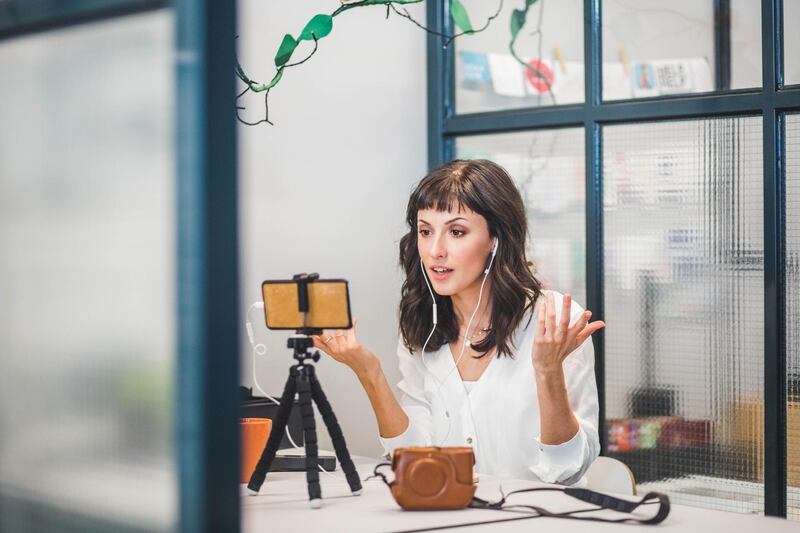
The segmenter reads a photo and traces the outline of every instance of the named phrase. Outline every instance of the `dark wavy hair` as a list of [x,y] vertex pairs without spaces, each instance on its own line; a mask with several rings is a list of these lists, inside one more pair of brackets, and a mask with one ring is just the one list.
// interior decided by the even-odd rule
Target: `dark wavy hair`
[[[453,160],[432,171],[419,182],[409,198],[406,215],[409,231],[401,238],[399,261],[406,275],[402,285],[399,312],[400,332],[406,347],[413,352],[421,349],[432,328],[432,302],[420,263],[417,221],[418,211],[433,208],[439,211],[458,211],[465,206],[486,219],[491,237],[499,237],[499,247],[490,273],[492,306],[491,329],[486,337],[472,347],[484,357],[493,347],[498,346],[498,356],[513,356],[514,342],[513,333],[524,317],[527,310],[531,310],[542,293],[542,285],[533,272],[533,264],[526,259],[526,245],[528,232],[526,211],[520,194],[507,172],[500,166],[488,160]],[[435,351],[458,338],[459,329],[451,298],[435,294],[438,310],[438,323],[425,351]],[[528,318],[529,325],[533,313]]]

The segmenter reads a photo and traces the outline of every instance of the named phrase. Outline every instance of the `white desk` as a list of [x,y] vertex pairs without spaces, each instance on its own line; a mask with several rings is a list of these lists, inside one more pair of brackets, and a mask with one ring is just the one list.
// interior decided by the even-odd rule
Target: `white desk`
[[[363,494],[353,498],[341,470],[337,469],[333,474],[320,473],[323,500],[322,509],[309,509],[305,472],[291,473],[284,472],[270,473],[258,496],[248,496],[242,484],[242,531],[246,533],[267,532],[271,533],[334,532],[393,532],[445,526],[490,520],[502,520],[515,517],[514,513],[472,509],[453,511],[402,511],[392,498],[389,490],[379,478],[363,483]],[[487,531],[509,532],[554,531],[561,533],[596,531],[634,532],[645,531],[656,533],[662,530],[710,533],[716,531],[728,533],[743,532],[800,532],[800,523],[777,518],[717,511],[672,504],[671,514],[658,526],[634,524],[612,524],[564,519],[536,518],[475,526],[450,528],[443,530],[468,532]],[[531,503],[555,512],[591,507],[580,501],[559,493],[542,492],[512,496],[511,503]],[[485,475],[480,477],[476,496],[493,501],[500,499],[499,487],[501,483],[505,492],[520,488],[546,485],[524,480],[503,480]],[[371,475],[378,460],[354,457],[361,480]],[[604,512],[584,514],[620,518],[623,514]],[[641,516],[652,516],[656,510],[654,505],[649,507]],[[384,472],[392,473],[387,466]]]

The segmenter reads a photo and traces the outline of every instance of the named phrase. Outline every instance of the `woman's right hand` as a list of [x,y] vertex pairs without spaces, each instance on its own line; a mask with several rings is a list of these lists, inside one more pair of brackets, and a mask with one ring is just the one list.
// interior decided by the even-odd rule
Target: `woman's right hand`
[[311,335],[314,346],[329,355],[335,360],[347,365],[358,375],[365,375],[380,369],[380,360],[357,340],[355,330],[358,320],[354,320],[353,327],[346,330],[326,330],[323,335]]

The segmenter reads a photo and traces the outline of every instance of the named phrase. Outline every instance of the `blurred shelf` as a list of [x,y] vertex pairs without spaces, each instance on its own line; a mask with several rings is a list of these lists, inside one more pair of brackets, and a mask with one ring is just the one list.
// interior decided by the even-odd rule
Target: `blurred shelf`
[[743,463],[744,454],[739,450],[714,444],[708,445],[672,447],[660,447],[645,449],[639,449],[622,452],[606,452],[606,456],[617,459],[625,463],[633,472],[637,483],[643,483],[659,481],[667,482],[692,476],[709,476],[739,482],[757,482],[756,477],[759,465]]

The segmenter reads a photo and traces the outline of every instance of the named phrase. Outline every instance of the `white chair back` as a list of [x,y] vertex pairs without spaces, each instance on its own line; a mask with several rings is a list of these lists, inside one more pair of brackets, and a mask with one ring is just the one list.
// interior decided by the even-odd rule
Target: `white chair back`
[[625,495],[636,495],[636,485],[634,476],[631,470],[622,461],[612,458],[600,456],[592,463],[586,472],[585,476],[586,480],[586,488],[600,492],[607,492]]

